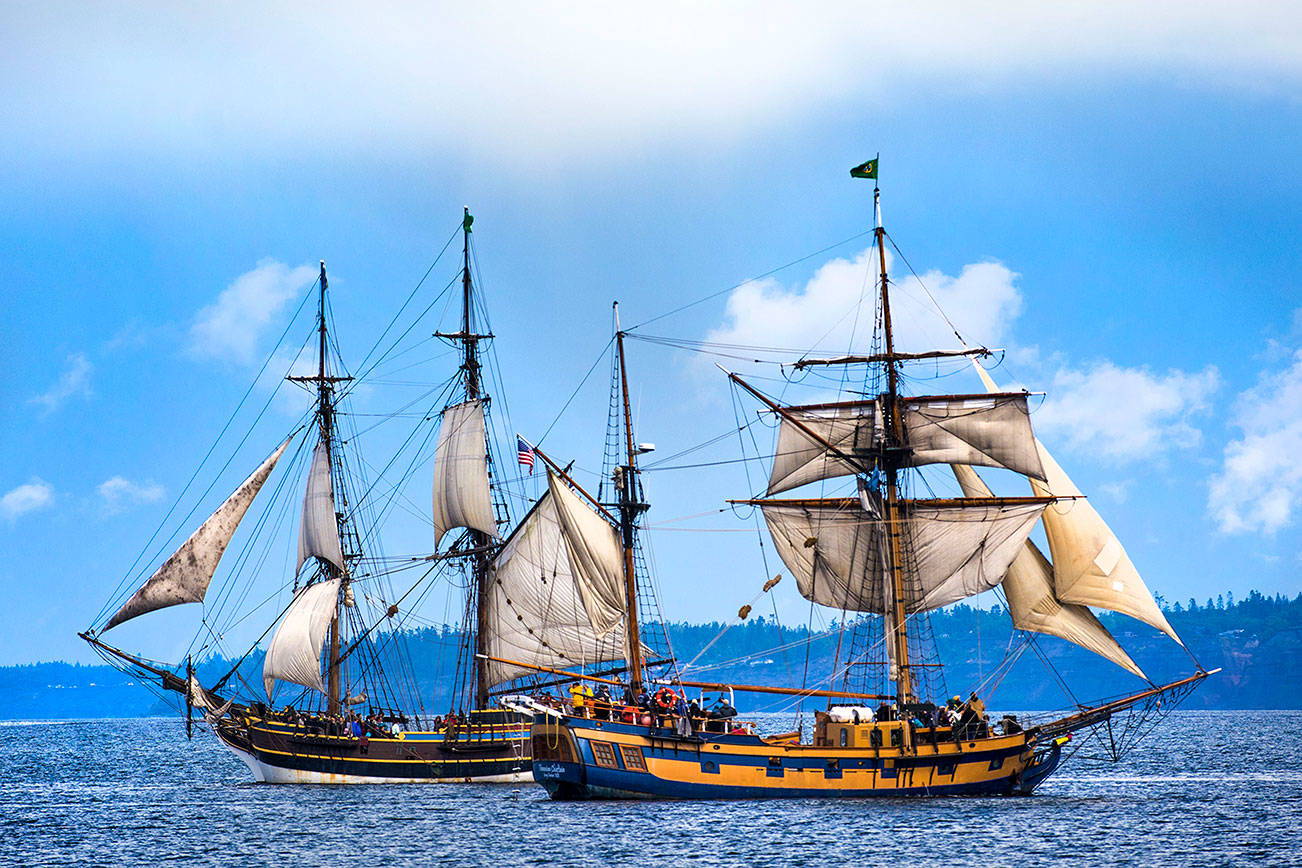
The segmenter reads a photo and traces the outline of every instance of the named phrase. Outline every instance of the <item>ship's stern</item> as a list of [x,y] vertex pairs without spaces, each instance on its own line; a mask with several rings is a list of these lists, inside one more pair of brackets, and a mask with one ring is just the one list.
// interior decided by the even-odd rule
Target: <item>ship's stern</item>
[[541,714],[536,717],[531,729],[532,769],[534,780],[544,788],[552,799],[561,800],[587,799],[586,772],[573,732],[564,720]]

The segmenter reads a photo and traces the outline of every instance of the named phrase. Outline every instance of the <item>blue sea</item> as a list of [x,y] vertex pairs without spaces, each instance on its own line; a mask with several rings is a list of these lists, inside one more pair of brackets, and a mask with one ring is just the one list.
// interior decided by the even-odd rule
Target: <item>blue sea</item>
[[22,865],[143,865],[152,863],[273,866],[410,865],[580,865],[633,866],[720,865],[896,866],[1171,865],[1302,865],[1302,712],[1175,712],[1121,763],[1103,762],[1086,746],[1030,798],[836,801],[554,803],[535,785],[443,785],[332,787],[254,785],[245,766],[204,731],[187,743],[183,725],[173,718],[0,724],[0,863]]

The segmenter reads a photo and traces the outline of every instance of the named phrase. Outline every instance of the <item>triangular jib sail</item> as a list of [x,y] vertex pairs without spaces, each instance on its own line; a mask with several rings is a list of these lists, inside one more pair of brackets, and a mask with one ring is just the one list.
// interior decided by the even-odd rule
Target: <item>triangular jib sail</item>
[[[908,451],[906,467],[938,463],[955,463],[1006,468],[1036,479],[1045,477],[1029,421],[1026,393],[908,398],[900,400],[901,425]],[[863,472],[865,467],[852,460],[881,447],[885,437],[883,413],[880,400],[783,408],[777,448],[767,492],[770,496],[814,481]]]
[[246,512],[292,439],[292,434],[274,451],[109,620],[106,630],[147,612],[183,603],[202,602],[224,552]]
[[432,512],[435,531],[435,549],[446,532],[457,527],[473,528],[491,536],[497,536],[497,526],[492,502],[486,450],[484,404],[482,398],[449,407],[444,411],[435,458],[432,495]]
[[336,578],[315,583],[302,589],[291,603],[275,633],[265,655],[263,671],[264,686],[269,700],[276,680],[286,681],[325,693],[320,661],[323,641],[337,610],[341,580]]
[[344,560],[341,549],[332,478],[328,441],[323,438],[318,440],[313,457],[304,498],[299,538],[297,572],[310,557],[317,557],[332,564],[341,572],[344,568]]
[[488,654],[495,658],[519,661],[524,667],[488,660],[490,679],[494,685],[536,671],[528,667],[567,667],[624,659],[626,652],[622,639],[612,635],[627,613],[627,602],[623,594],[622,547],[615,529],[550,472],[548,489],[490,564],[490,592],[487,596]]
[[[1148,678],[1087,607],[1058,601],[1053,592],[1052,566],[1036,545],[1028,539],[1011,564],[1002,586],[1014,628],[1062,638],[1101,656],[1143,679]],[[955,464],[953,470],[966,497],[990,497],[990,490],[972,468]]]
[[[1036,496],[1065,498],[1044,513],[1043,522],[1052,560],[1055,596],[1061,602],[1101,608],[1126,614],[1151,625],[1183,644],[1165,617],[1116,536],[1038,439],[1035,443],[1044,472],[1043,482],[1031,479],[1031,487]],[[988,390],[996,392],[997,388],[987,372],[977,364],[977,370]]]

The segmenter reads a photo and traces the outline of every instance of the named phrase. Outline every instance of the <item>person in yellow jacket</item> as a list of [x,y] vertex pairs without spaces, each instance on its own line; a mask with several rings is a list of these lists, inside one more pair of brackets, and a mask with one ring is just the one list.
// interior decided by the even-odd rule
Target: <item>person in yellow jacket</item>
[[571,699],[572,713],[576,716],[585,716],[585,708],[589,705],[593,695],[592,688],[588,685],[581,682],[574,682],[569,689]]

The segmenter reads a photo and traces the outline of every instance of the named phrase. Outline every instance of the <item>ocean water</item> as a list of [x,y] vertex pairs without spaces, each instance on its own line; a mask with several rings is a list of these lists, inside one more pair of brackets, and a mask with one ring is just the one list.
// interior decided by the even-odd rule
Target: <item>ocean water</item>
[[172,719],[0,724],[0,863],[24,865],[140,865],[153,863],[275,866],[406,865],[571,865],[634,866],[717,865],[901,866],[1160,865],[1302,865],[1302,712],[1175,712],[1119,765],[1076,755],[1031,797],[991,799],[554,803],[532,784],[321,787],[253,785],[243,764],[204,732],[187,744],[182,724]]

